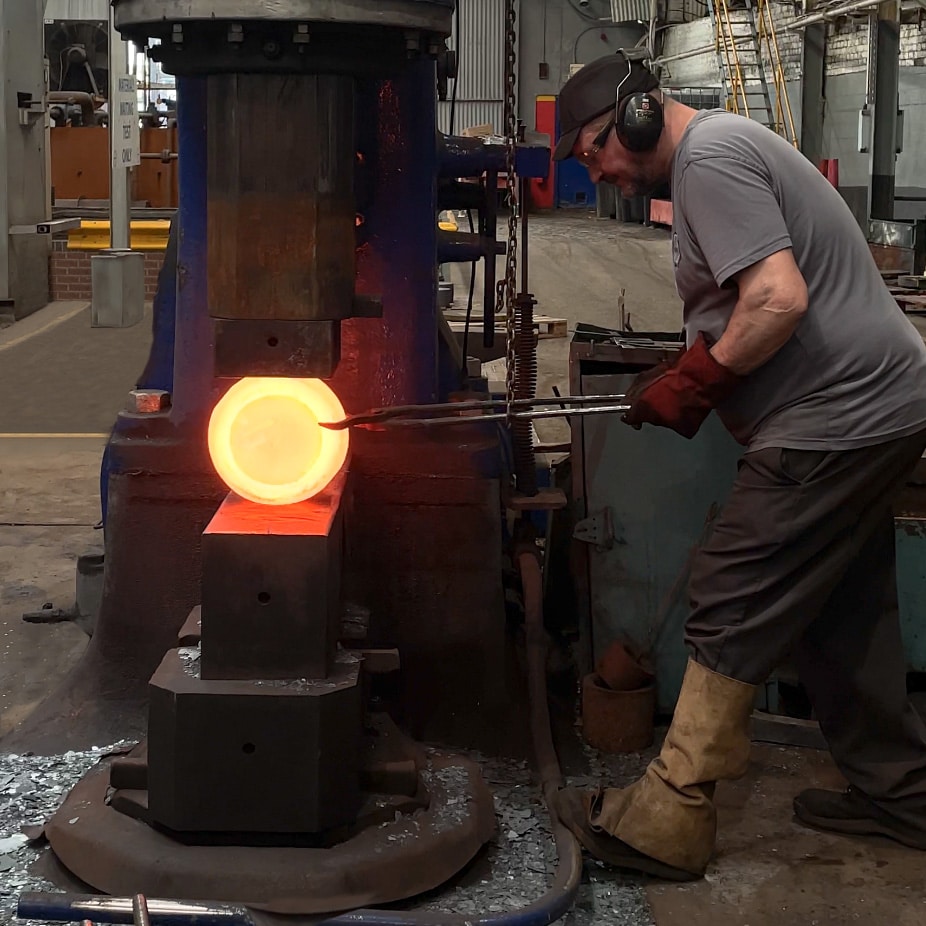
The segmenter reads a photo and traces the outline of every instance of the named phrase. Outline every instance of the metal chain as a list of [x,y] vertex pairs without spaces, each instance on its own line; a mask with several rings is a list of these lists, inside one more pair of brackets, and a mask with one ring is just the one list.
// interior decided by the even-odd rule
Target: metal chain
[[516,360],[515,349],[515,301],[517,289],[517,265],[518,195],[516,175],[517,120],[516,115],[516,0],[505,0],[506,29],[505,34],[505,91],[504,110],[506,145],[506,202],[509,212],[505,275],[497,286],[496,317],[505,311],[506,337],[506,417],[510,422],[514,397]]

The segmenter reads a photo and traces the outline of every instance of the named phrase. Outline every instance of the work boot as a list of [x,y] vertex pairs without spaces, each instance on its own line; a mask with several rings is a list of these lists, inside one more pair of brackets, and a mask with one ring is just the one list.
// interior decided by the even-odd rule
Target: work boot
[[814,828],[846,835],[877,835],[887,837],[911,848],[926,850],[926,830],[918,828],[893,816],[881,806],[866,797],[856,789],[850,787],[844,792],[819,789],[807,789],[796,796],[793,803],[794,813],[800,821]]
[[590,822],[600,804],[604,791],[585,791],[575,788],[565,788],[555,794],[553,800],[554,808],[558,817],[574,834],[585,848],[596,858],[618,868],[626,868],[660,878],[675,881],[695,881],[700,875],[666,864],[637,851],[626,843]]
[[642,778],[627,788],[585,793],[570,788],[558,794],[555,806],[561,819],[593,855],[610,864],[674,880],[684,880],[702,876],[715,846],[716,811],[712,801],[715,781],[740,778],[747,771],[750,746],[748,728],[756,687],[721,675],[689,659],[673,720],[659,756],[651,762]]

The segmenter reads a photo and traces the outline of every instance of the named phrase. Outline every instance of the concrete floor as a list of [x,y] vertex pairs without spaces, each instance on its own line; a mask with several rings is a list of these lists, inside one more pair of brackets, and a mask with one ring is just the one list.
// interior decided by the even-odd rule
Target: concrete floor
[[[622,290],[632,326],[637,331],[669,331],[681,329],[681,304],[671,278],[670,238],[667,231],[597,219],[594,213],[570,211],[537,218],[531,222],[529,253],[530,288],[539,302],[534,313],[568,319],[570,338],[576,322],[612,327],[619,327],[619,298]],[[552,395],[553,385],[568,395],[569,338],[540,340],[538,351],[538,395]],[[455,287],[454,310],[465,310],[469,286],[469,265],[453,266],[450,277]],[[542,440],[550,442],[568,440],[569,428],[564,419],[549,419],[536,422],[536,431]],[[482,276],[477,271],[473,317],[481,316]],[[504,381],[504,364],[498,361],[488,365],[490,379]],[[500,257],[497,267],[497,279],[502,279],[504,264]]]
[[923,881],[924,854],[877,838],[851,838],[819,833],[799,825],[791,814],[791,798],[805,787],[845,787],[827,753],[754,745],[748,774],[738,782],[719,784],[717,794],[719,834],[717,854],[704,880],[685,885],[650,885],[646,891],[657,926],[844,926],[850,922],[878,926],[912,926],[926,922],[926,888]]
[[0,633],[0,736],[24,718],[64,675],[86,646],[87,636],[73,624],[25,624],[21,614],[40,609],[46,601],[65,609],[74,604],[76,556],[102,546],[102,537],[94,528],[100,517],[98,495],[99,463],[103,440],[99,438],[0,438]]
[[[56,683],[85,647],[85,637],[74,625],[26,625],[20,619],[23,611],[40,608],[46,600],[67,608],[74,599],[74,561],[78,554],[99,545],[98,467],[105,432],[143,365],[150,336],[147,323],[126,331],[91,330],[87,308],[58,304],[0,334],[0,429],[0,735],[20,720]],[[846,839],[818,834],[796,825],[789,810],[793,793],[811,784],[839,786],[838,776],[826,754],[756,746],[748,777],[719,787],[720,851],[705,880],[689,885],[650,885],[647,894],[657,926],[770,926],[780,924],[835,926],[851,922],[905,926],[926,922],[926,894],[922,873],[926,856],[879,840]],[[565,214],[536,220],[531,245],[531,280],[541,313],[601,325],[617,325],[617,301],[621,288],[636,330],[680,328],[680,306],[671,280],[668,236],[665,232],[599,221],[587,214]],[[554,384],[567,391],[568,339],[541,341],[540,392],[548,394]],[[553,422],[537,428],[544,439],[561,439],[564,425]],[[458,305],[469,279],[458,274]]]
[[47,601],[64,610],[72,606],[75,598],[75,563],[78,555],[102,547],[102,535],[93,528],[100,519],[99,494],[100,454],[115,415],[144,365],[150,343],[150,316],[134,329],[91,329],[89,304],[62,301],[0,332],[0,394],[7,399],[0,403],[0,663],[0,736],[14,726],[59,682],[86,646],[87,636],[73,624],[25,624],[22,613],[40,609]]

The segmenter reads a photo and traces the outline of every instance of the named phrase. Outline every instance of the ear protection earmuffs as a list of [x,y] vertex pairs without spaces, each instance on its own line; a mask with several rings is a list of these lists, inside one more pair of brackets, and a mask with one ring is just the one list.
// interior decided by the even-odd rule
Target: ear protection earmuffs
[[664,126],[664,113],[662,104],[652,93],[646,92],[636,93],[621,99],[620,89],[632,74],[632,65],[628,56],[627,60],[628,68],[627,74],[616,89],[615,131],[621,143],[629,150],[635,152],[643,152],[651,150],[656,147]]

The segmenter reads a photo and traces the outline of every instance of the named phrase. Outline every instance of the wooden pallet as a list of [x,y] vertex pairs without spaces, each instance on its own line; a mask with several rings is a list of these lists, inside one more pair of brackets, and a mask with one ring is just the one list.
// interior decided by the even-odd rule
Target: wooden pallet
[[[541,315],[536,315],[533,320],[539,339],[565,338],[568,334],[568,321],[564,319]],[[444,315],[454,333],[463,333],[465,329],[466,312],[446,311]],[[470,324],[470,333],[481,333],[483,329],[483,320],[481,315],[474,312]],[[505,328],[505,319],[495,317],[495,332],[504,334]]]
[[926,312],[926,293],[908,289],[901,289],[898,287],[889,287],[891,293],[901,309],[907,313],[920,314]]

